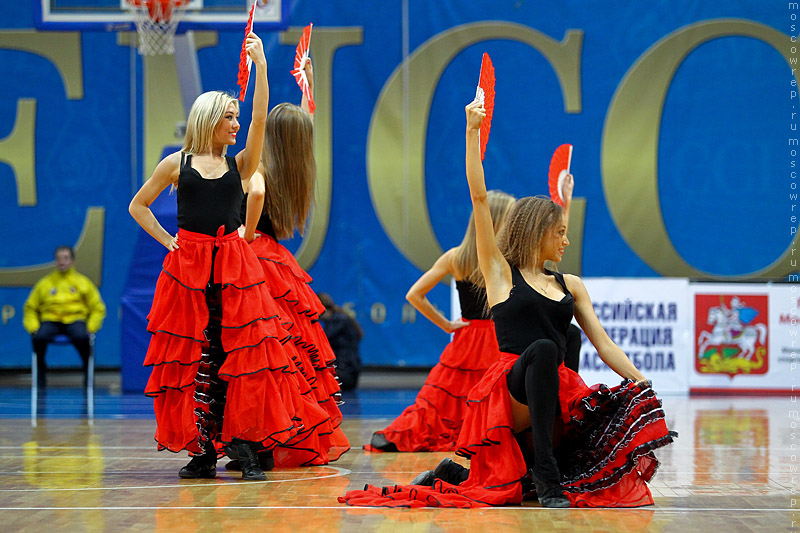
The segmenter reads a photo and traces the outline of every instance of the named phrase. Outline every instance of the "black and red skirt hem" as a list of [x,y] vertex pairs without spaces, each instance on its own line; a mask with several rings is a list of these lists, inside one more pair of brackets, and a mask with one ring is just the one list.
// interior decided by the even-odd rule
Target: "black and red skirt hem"
[[[672,442],[676,434],[667,429],[661,404],[648,384],[639,384],[627,381],[616,387],[598,385],[587,387],[576,373],[561,365],[559,369],[559,394],[563,431],[556,454],[562,476],[562,488],[573,507],[636,507],[654,504],[647,483],[655,473],[658,463],[653,451]],[[470,391],[468,403],[469,407],[458,441],[456,454],[470,459],[469,479],[457,486],[437,480],[432,487],[402,486],[383,488],[368,486],[363,490],[347,492],[339,501],[351,505],[399,507],[477,507],[519,504],[523,498],[522,482],[528,474],[527,467],[514,435],[510,398],[505,376],[519,356],[501,352],[500,360],[486,372],[481,382]]]
[[209,281],[220,285],[222,349],[227,355],[219,371],[220,378],[227,382],[227,397],[220,439],[223,443],[231,442],[233,438],[259,443],[269,449],[292,440],[307,427],[316,427],[328,416],[307,398],[312,389],[296,368],[290,336],[280,325],[278,311],[270,299],[258,260],[238,233],[209,236],[180,229],[178,235],[178,249],[167,254],[157,284],[153,303],[148,318],[148,330],[153,334],[143,365],[153,367],[144,393],[153,398],[157,425],[155,438],[159,448],[176,452],[187,450],[193,454],[202,453],[195,411],[195,378],[200,362],[209,316],[205,289]]
[[279,466],[321,465],[336,460],[351,447],[341,428],[342,416],[339,406],[341,395],[340,388],[335,372],[335,356],[318,318],[326,310],[309,284],[313,280],[300,266],[290,251],[270,236],[261,235],[248,245],[258,258],[269,296],[278,316],[279,323],[289,334],[288,344],[293,344],[295,356],[293,360],[294,367],[310,385],[313,398],[319,408],[327,414],[328,420],[315,427],[313,431],[299,435],[275,451],[275,463]]

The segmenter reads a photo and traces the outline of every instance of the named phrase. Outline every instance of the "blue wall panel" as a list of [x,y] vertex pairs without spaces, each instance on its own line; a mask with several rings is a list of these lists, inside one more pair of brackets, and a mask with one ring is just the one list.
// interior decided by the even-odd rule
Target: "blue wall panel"
[[[575,196],[587,199],[581,265],[582,276],[661,276],[625,239],[611,214],[602,180],[603,134],[611,102],[632,66],[667,34],[715,20],[739,19],[761,24],[785,35],[796,34],[786,2],[750,0],[724,2],[687,0],[643,2],[570,0],[556,3],[505,1],[487,3],[409,0],[408,51],[412,54],[431,39],[470,23],[496,21],[520,24],[559,42],[570,29],[584,32],[580,53],[581,112],[567,113],[555,70],[540,52],[516,40],[494,39],[460,48],[442,71],[432,97],[425,140],[424,187],[435,237],[444,249],[458,244],[471,209],[464,175],[464,106],[473,97],[482,52],[490,52],[497,74],[497,102],[485,163],[488,185],[521,196],[547,193],[546,172],[552,150],[564,141],[574,144]],[[793,104],[790,66],[779,50],[761,40],[733,35],[701,44],[679,63],[664,99],[658,146],[658,192],[665,228],[677,252],[692,266],[718,277],[752,273],[774,262],[791,243],[790,157],[787,141]],[[126,211],[133,189],[153,168],[144,168],[141,92],[135,104],[136,136],[131,137],[131,85],[142,91],[142,60],[118,44],[115,32],[83,32],[81,39],[83,97],[69,101],[58,69],[44,56],[8,48],[8,32],[34,29],[33,7],[18,1],[0,13],[0,140],[14,128],[18,98],[36,99],[35,152],[37,204],[19,206],[14,173],[0,147],[0,240],[3,244],[0,269],[50,262],[55,246],[76,241],[88,206],[106,207],[102,293],[110,312],[98,342],[98,364],[105,367],[139,363],[144,356],[140,347],[128,350],[120,325],[120,306],[139,230]],[[334,2],[307,0],[291,4],[291,26],[315,23],[315,29],[349,27],[363,30],[363,43],[337,49],[331,77],[333,181],[329,224],[322,251],[310,270],[316,289],[331,293],[338,302],[351,304],[366,332],[362,353],[366,364],[426,366],[434,364],[448,337],[423,319],[403,322],[404,293],[421,272],[384,232],[369,190],[367,151],[370,126],[381,90],[403,59],[402,1]],[[1,367],[22,367],[29,362],[29,341],[21,325],[22,306],[29,287],[0,287],[0,306],[7,306],[0,332]],[[203,89],[234,90],[241,33],[219,31],[218,44],[197,52]],[[278,33],[263,33],[271,83],[271,103],[301,100],[290,73],[294,46],[280,44]],[[431,299],[443,309],[449,309],[446,286],[432,292]],[[419,105],[412,86],[410,106]],[[296,250],[300,237],[287,244]],[[644,178],[631,174],[631,184]]]

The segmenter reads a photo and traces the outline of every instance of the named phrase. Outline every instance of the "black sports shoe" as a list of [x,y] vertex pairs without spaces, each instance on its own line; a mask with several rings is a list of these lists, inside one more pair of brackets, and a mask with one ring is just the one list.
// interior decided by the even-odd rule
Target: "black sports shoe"
[[204,454],[193,456],[189,463],[179,471],[179,477],[184,479],[215,478],[216,476],[216,457],[209,457],[209,454]]
[[454,485],[458,485],[467,480],[470,470],[453,461],[449,458],[444,458],[439,464],[434,471],[434,477]]
[[380,450],[384,452],[398,452],[397,446],[393,443],[387,440],[383,434],[379,433],[374,433],[371,439],[370,445],[374,448]]
[[423,472],[414,478],[410,483],[410,485],[431,486],[433,485],[435,479],[435,475],[433,470],[428,470]]

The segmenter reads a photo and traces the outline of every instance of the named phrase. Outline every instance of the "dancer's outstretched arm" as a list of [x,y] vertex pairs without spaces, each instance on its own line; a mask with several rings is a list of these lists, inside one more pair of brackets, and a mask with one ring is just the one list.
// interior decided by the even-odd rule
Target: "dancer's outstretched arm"
[[624,352],[613,341],[602,326],[597,317],[587,290],[581,279],[573,275],[564,275],[565,281],[568,289],[574,298],[575,304],[574,311],[576,319],[590,341],[597,350],[600,357],[606,364],[620,376],[637,382],[644,381],[645,377],[641,374]]
[[466,172],[472,201],[476,234],[476,246],[480,269],[486,283],[487,301],[490,306],[506,300],[512,287],[511,271],[507,262],[497,246],[487,195],[483,168],[480,156],[480,142],[479,135],[481,123],[485,116],[483,104],[476,100],[466,106],[467,125],[466,138]]
[[269,90],[267,72],[267,64],[261,40],[256,34],[251,32],[246,39],[246,50],[256,66],[252,117],[247,136],[245,148],[236,156],[237,166],[248,193],[247,212],[243,237],[249,242],[255,238],[255,230],[263,207],[264,195],[263,176],[260,181],[262,187],[258,188],[259,180],[254,175],[259,167],[266,122],[269,98]]
[[444,277],[453,272],[453,261],[454,249],[450,249],[441,256],[428,271],[423,274],[412,286],[406,295],[406,299],[411,305],[432,322],[445,331],[449,333],[468,325],[469,321],[450,321],[427,299],[427,293],[435,287]]
[[246,39],[246,50],[256,66],[255,79],[255,87],[253,100],[252,117],[247,136],[245,147],[236,157],[238,169],[243,179],[247,179],[257,170],[260,159],[266,121],[269,96],[269,89],[267,75],[267,64],[261,40],[256,34],[251,32]]

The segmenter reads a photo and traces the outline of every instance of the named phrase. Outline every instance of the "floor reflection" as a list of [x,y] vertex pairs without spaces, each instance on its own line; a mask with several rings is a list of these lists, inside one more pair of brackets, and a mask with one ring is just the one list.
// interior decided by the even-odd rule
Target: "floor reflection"
[[10,530],[38,529],[68,530],[125,528],[164,531],[237,531],[268,528],[279,531],[392,531],[458,532],[475,530],[660,531],[770,531],[791,529],[795,516],[800,479],[796,474],[800,454],[792,450],[792,438],[800,413],[790,398],[693,398],[672,395],[663,398],[668,426],[681,434],[674,444],[657,452],[662,464],[651,485],[656,506],[640,509],[589,509],[547,510],[533,503],[515,507],[467,510],[449,509],[365,509],[343,507],[336,497],[368,483],[378,485],[403,484],[425,469],[433,468],[447,453],[382,454],[364,452],[361,448],[373,431],[383,428],[414,398],[408,391],[372,390],[350,396],[351,406],[343,425],[353,448],[332,466],[270,471],[266,483],[242,483],[239,472],[227,473],[221,459],[216,480],[179,480],[176,474],[188,456],[155,451],[151,402],[145,398],[98,391],[94,424],[85,419],[85,404],[79,390],[48,390],[37,427],[30,427],[30,391],[0,390],[0,510],[5,520],[0,526]]

